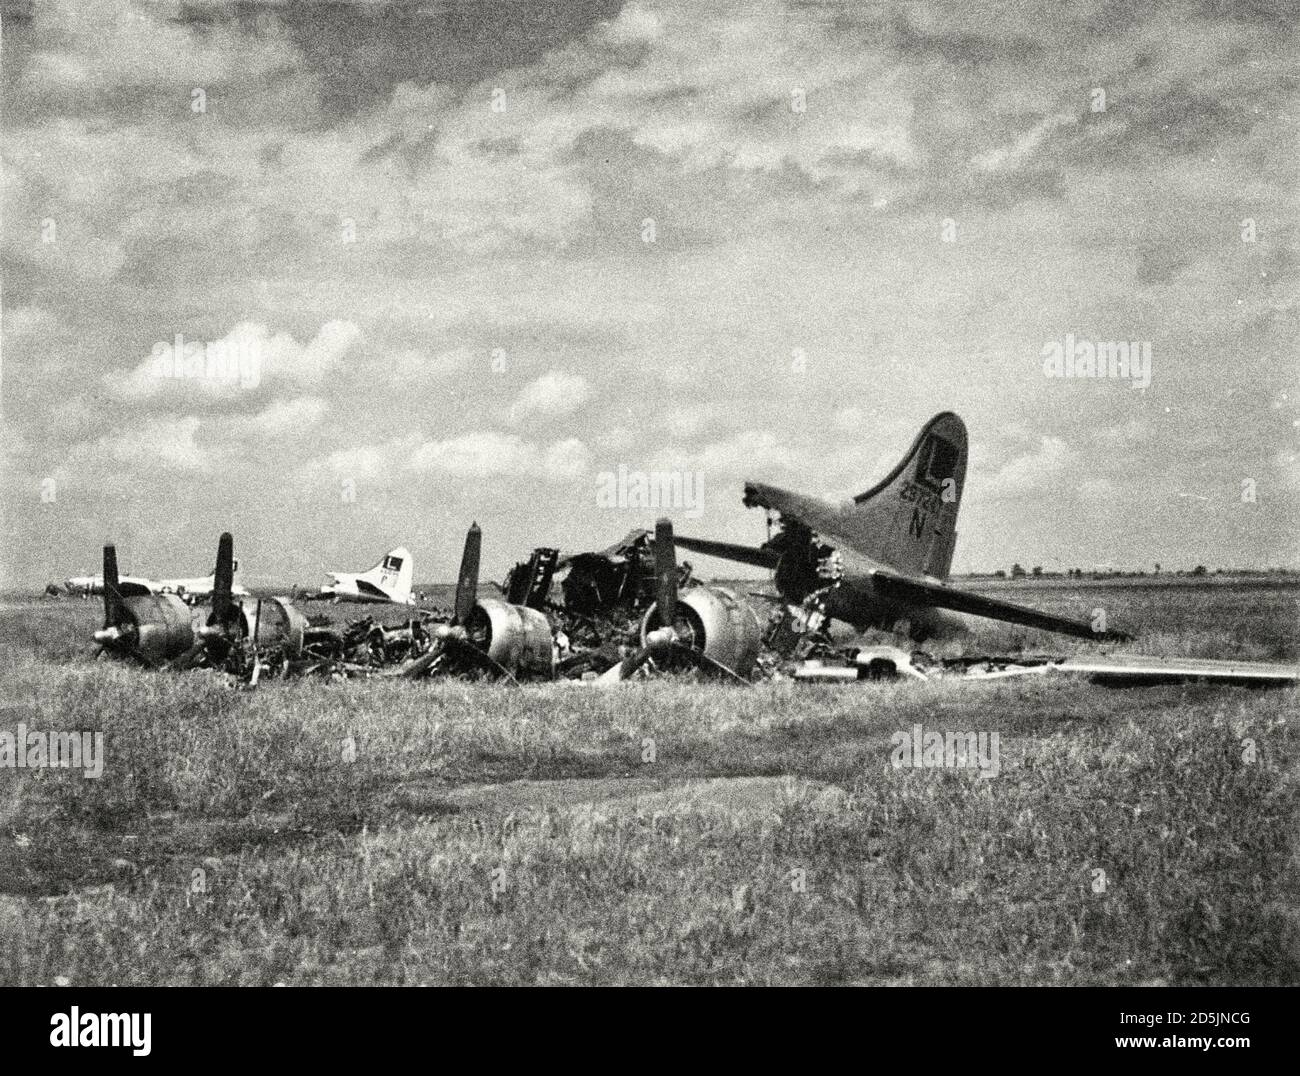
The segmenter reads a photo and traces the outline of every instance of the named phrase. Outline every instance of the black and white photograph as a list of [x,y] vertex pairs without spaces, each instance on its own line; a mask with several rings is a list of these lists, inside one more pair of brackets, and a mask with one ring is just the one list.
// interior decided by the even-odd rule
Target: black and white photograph
[[1152,1002],[1088,1026],[1111,1051],[1250,1049],[1250,1013],[1217,999],[1207,1021],[1161,990],[1300,986],[1300,321],[1300,9],[1286,0],[2,0],[3,298],[0,432],[0,986],[41,989],[49,1045],[148,1054],[149,1023],[86,1008],[159,987],[669,987],[1150,988]]

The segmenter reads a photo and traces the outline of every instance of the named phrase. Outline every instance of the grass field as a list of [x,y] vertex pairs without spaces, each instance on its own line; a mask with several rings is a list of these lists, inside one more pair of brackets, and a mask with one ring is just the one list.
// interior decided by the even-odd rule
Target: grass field
[[[1300,752],[1294,691],[1162,687],[1116,690],[1065,680],[804,687],[777,681],[749,690],[661,681],[605,692],[568,684],[515,688],[442,682],[267,683],[248,692],[213,674],[150,673],[86,659],[98,605],[71,601],[0,608],[0,726],[104,731],[107,745],[103,777],[62,770],[0,769],[0,984],[535,983],[1068,983],[1300,983]],[[1294,660],[1300,652],[1295,588],[1037,589],[1028,583],[1010,599],[1080,613],[1102,604],[1112,623],[1139,632],[1134,651]],[[914,726],[1000,734],[1001,773],[985,781],[967,770],[893,768],[891,735]],[[1072,641],[992,624],[942,649],[1071,651]]]

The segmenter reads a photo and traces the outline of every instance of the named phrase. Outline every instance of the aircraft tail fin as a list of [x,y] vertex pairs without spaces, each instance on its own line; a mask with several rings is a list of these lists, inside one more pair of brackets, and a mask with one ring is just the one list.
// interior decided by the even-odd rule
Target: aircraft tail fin
[[412,604],[413,572],[413,560],[408,550],[404,547],[398,547],[387,552],[373,568],[357,577],[358,583],[370,584],[384,594],[390,601],[401,604]]
[[866,551],[884,563],[902,570],[942,578],[948,576],[957,537],[956,523],[964,482],[968,451],[965,425],[955,413],[943,411],[924,425],[903,459],[876,485],[854,497],[844,515]]

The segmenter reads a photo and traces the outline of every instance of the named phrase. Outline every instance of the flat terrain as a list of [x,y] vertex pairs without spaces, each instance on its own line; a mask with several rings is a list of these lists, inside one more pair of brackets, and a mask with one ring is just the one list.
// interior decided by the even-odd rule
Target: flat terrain
[[[1295,691],[1188,686],[1115,690],[1063,679],[805,687],[777,681],[748,690],[661,680],[602,693],[573,683],[527,687],[378,681],[267,683],[249,692],[212,673],[151,673],[88,659],[98,603],[15,601],[0,609],[0,729],[103,730],[108,748],[102,778],[61,770],[0,769],[0,983],[692,983],[1300,983],[1300,774]],[[1026,581],[1000,595],[1077,615],[1102,606],[1112,624],[1138,632],[1133,651],[1296,661],[1300,650],[1295,586],[1045,587]],[[894,768],[891,736],[919,724],[927,730],[999,733],[1001,772],[985,781],[969,770]],[[1073,652],[1077,643],[1022,629],[990,624],[936,652]]]

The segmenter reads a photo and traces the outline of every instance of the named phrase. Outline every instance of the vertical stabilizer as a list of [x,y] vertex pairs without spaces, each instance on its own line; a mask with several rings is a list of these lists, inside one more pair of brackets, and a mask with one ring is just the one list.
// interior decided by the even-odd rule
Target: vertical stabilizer
[[936,415],[921,430],[906,455],[879,483],[856,497],[843,516],[862,550],[888,565],[907,572],[947,578],[957,538],[956,523],[963,490],[968,451],[965,425],[955,413],[946,412]]

